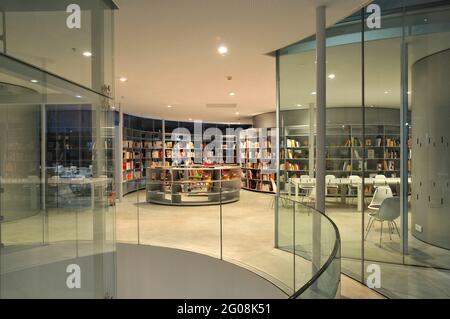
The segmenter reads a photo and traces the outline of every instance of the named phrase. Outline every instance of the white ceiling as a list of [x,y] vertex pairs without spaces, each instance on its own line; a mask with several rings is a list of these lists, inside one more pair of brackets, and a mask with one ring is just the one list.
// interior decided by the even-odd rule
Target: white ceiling
[[[251,116],[275,110],[276,99],[275,68],[275,59],[267,54],[313,34],[315,27],[315,9],[318,4],[327,4],[327,21],[330,26],[363,6],[369,0],[161,0],[116,0],[120,10],[116,14],[115,46],[116,96],[125,113],[143,116],[179,120],[198,120],[229,123],[250,122]],[[205,104],[238,104],[235,109],[208,109]],[[216,49],[223,44],[229,48],[228,56],[220,56]],[[122,76],[129,78],[125,84],[117,80]],[[226,76],[233,76],[233,81],[227,81]],[[235,92],[236,96],[230,97],[228,92]]]

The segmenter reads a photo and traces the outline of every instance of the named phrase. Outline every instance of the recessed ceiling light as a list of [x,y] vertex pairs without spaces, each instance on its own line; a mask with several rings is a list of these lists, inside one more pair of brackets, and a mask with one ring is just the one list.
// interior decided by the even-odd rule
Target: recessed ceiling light
[[76,95],[76,98],[82,98],[82,96],[80,95]]
[[235,112],[236,116],[237,115],[241,114],[239,112]]
[[121,77],[119,80],[122,82],[126,82],[129,80],[125,77]]
[[297,107],[302,107],[302,104],[297,104]]
[[37,83],[40,81],[33,79],[29,81],[33,83]]
[[335,74],[331,74],[327,77],[330,79],[335,79],[336,75]]
[[389,94],[389,91],[385,91],[384,94]]
[[228,48],[225,46],[223,45],[219,47],[218,50],[219,54],[224,55],[226,55],[228,52]]
[[234,96],[237,94],[234,92],[230,92],[229,94],[230,96]]
[[408,91],[407,94],[410,95],[411,93],[411,91]]
[[84,51],[86,52],[83,52],[83,56],[87,57],[91,57],[92,55],[92,53],[88,51]]
[[314,91],[310,93],[313,95],[315,95],[318,94]]
[[172,108],[172,105],[169,105],[166,107],[171,108]]

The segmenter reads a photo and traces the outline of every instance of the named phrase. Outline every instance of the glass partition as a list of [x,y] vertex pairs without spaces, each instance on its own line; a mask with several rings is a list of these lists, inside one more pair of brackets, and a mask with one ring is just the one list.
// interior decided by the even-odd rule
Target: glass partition
[[0,55],[0,108],[2,115],[0,119],[1,140],[0,147],[0,257],[0,298],[102,298],[115,296],[115,191],[113,168],[112,146],[114,142],[114,124],[111,110],[112,100],[108,97],[80,87],[4,55]]
[[[438,280],[450,276],[447,194],[448,190],[448,137],[444,128],[447,121],[448,90],[445,85],[448,81],[448,52],[450,48],[450,3],[443,1],[425,1],[419,0],[385,1],[379,0],[327,30],[327,144],[326,213],[338,226],[342,234],[342,269],[346,273],[389,296],[398,297],[415,297],[444,296],[448,287],[447,280]],[[307,153],[300,151],[309,132],[313,131],[314,116],[308,121],[308,113],[302,110],[288,111],[286,107],[300,106],[304,103],[291,100],[292,96],[301,94],[313,104],[315,100],[314,38],[312,37],[278,51],[280,140],[280,170],[285,169],[285,158],[290,157],[299,162],[314,163],[314,148]],[[286,176],[281,182],[292,186],[282,190],[303,202],[314,204],[314,170],[310,176]],[[283,219],[283,209],[279,209],[277,216],[279,224]],[[374,8],[380,8],[380,20],[375,19]],[[382,278],[381,282],[374,279],[374,272]],[[290,140],[288,134],[295,134],[298,138]],[[284,155],[284,149],[297,148]],[[288,123],[285,114],[290,114]],[[279,241],[284,235],[278,234]]]
[[115,4],[109,0],[80,0],[75,2],[62,0],[0,0],[0,10],[1,22],[0,27],[2,36],[0,42],[1,52],[25,62],[99,92],[112,91],[114,87],[113,60],[113,24]]

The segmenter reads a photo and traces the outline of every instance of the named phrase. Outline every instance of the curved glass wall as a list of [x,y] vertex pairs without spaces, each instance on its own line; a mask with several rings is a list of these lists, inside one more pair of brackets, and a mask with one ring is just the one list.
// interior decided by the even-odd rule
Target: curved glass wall
[[[112,12],[106,1],[81,1],[81,28],[68,29],[66,20],[70,15],[65,8],[70,4],[65,1],[14,1],[0,0],[1,33],[0,78],[0,298],[107,298],[116,296],[115,271],[115,191],[113,149],[115,141],[115,126],[112,91],[106,88],[113,82],[112,67],[107,66],[112,53]],[[95,52],[88,61],[80,52],[81,48]],[[95,51],[91,44],[101,49]]]
[[[342,267],[344,271],[371,287],[392,297],[448,297],[448,280],[441,280],[450,276],[450,237],[447,199],[449,180],[448,129],[443,128],[447,122],[448,90],[448,53],[450,49],[450,3],[446,1],[377,1],[327,30],[327,50],[326,205],[326,214],[338,225],[342,239]],[[280,183],[282,191],[309,205],[315,204],[315,40],[313,37],[278,51],[280,151]],[[282,230],[283,214],[278,211],[278,245],[282,247],[285,236]],[[374,9],[380,9],[380,21],[374,14]]]

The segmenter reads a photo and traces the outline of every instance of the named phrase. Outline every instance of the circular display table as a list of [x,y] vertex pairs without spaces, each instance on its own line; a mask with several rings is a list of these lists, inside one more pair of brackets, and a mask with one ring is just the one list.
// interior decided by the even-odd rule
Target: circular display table
[[216,205],[230,203],[238,201],[240,197],[241,177],[241,169],[237,166],[184,166],[180,167],[162,167],[148,168],[147,175],[146,197],[148,202],[157,204],[179,206],[189,206]]

